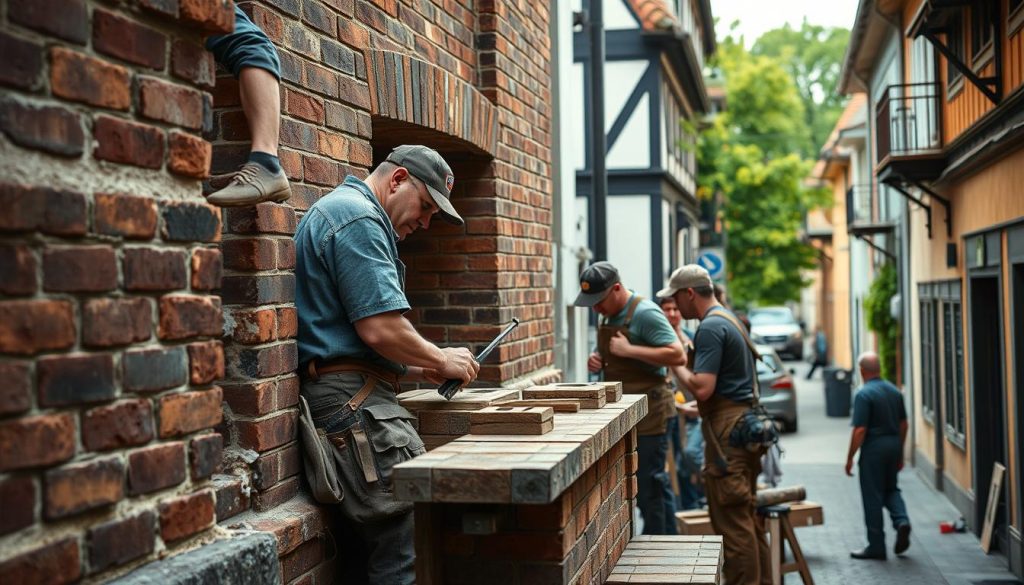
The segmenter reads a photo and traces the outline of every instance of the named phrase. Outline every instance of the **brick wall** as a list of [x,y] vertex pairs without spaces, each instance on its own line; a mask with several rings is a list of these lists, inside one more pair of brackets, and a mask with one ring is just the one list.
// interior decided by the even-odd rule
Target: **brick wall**
[[0,208],[0,370],[5,382],[0,394],[0,572],[8,582],[67,582],[85,578],[102,578],[191,546],[210,535],[215,519],[210,477],[221,461],[221,435],[209,431],[221,421],[222,390],[213,383],[223,375],[221,300],[214,292],[220,281],[220,213],[202,202],[198,179],[207,173],[212,147],[200,135],[210,111],[211,61],[199,67],[191,56],[202,55],[201,36],[230,26],[232,6],[227,2],[96,2],[85,0],[41,0],[0,2],[0,85]]
[[636,494],[636,473],[638,460],[635,430],[616,443],[550,505],[525,505],[417,504],[417,553],[420,565],[419,582],[473,585],[486,582],[514,585],[587,585],[604,583],[631,537],[632,509]]

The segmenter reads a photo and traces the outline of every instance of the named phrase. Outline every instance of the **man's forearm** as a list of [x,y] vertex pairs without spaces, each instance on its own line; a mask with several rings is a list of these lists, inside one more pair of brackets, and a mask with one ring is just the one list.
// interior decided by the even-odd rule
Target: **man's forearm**
[[426,340],[418,333],[409,321],[396,312],[376,315],[357,321],[355,325],[360,338],[379,354],[392,361],[409,366],[436,369],[444,365],[445,357],[440,348]]
[[851,434],[850,446],[849,447],[847,460],[852,460],[854,456],[861,447],[865,438],[866,432],[866,427],[855,427]]
[[680,343],[677,342],[667,346],[652,347],[637,345],[631,345],[629,351],[629,357],[636,359],[655,366],[668,366],[683,365],[686,359]]

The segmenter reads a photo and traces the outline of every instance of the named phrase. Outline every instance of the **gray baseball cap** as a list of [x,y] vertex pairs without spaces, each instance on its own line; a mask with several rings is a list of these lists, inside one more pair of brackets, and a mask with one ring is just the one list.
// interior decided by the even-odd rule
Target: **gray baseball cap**
[[695,264],[689,264],[676,269],[671,275],[666,287],[657,292],[657,297],[664,298],[674,295],[677,291],[689,288],[712,287],[713,283],[707,270],[702,266]]
[[606,261],[598,261],[589,266],[580,274],[580,291],[573,304],[579,307],[592,307],[604,299],[608,294],[614,284],[620,282],[620,276],[615,266]]
[[449,201],[454,183],[454,176],[450,167],[436,150],[422,145],[402,145],[395,148],[387,157],[387,161],[406,168],[410,174],[424,183],[429,193],[439,208],[442,219],[454,225],[463,225],[464,221]]

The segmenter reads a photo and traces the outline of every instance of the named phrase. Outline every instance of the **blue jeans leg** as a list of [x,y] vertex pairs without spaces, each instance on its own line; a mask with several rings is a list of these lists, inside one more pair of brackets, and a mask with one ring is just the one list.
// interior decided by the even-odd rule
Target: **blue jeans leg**
[[665,471],[668,443],[667,433],[657,435],[639,435],[638,440],[638,486],[637,503],[644,521],[643,534],[648,535],[670,534],[667,524],[675,521],[671,496],[666,503],[666,492],[671,493],[670,484],[667,491],[668,478]]

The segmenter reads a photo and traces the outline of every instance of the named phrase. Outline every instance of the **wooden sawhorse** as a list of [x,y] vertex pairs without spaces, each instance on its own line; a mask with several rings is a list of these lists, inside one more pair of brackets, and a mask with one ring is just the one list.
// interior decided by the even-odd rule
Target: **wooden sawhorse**
[[[771,505],[757,508],[758,514],[763,517],[770,540],[770,545],[772,580],[773,585],[782,585],[784,574],[798,571],[804,585],[813,585],[813,580],[792,526],[789,517],[789,505]],[[794,558],[794,563],[785,563],[784,540],[788,542]]]

